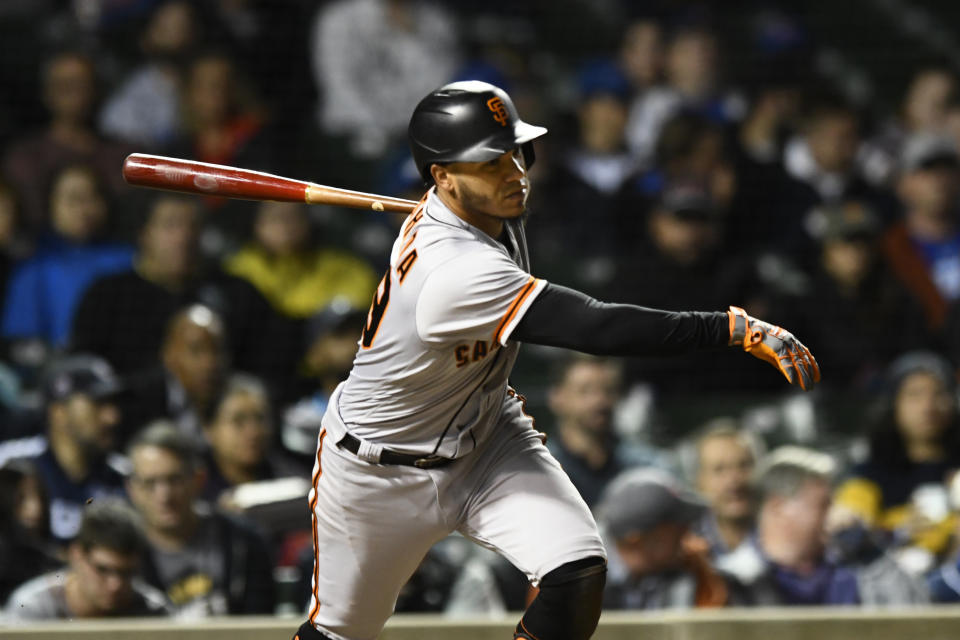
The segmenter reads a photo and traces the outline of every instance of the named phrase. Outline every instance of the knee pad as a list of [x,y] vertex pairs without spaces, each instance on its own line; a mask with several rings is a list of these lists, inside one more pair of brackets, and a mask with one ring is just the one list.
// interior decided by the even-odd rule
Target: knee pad
[[541,581],[538,595],[530,605],[516,628],[515,638],[535,640],[587,640],[595,631],[601,611],[606,571],[606,562],[602,557],[594,556],[565,564],[545,575]]
[[293,640],[331,640],[330,637],[316,629],[310,621],[307,621],[302,624],[294,635]]

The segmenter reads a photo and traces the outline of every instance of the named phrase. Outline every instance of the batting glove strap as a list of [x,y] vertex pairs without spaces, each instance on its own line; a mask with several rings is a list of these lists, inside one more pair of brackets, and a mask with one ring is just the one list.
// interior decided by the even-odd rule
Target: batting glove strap
[[810,390],[820,379],[819,367],[811,352],[789,332],[780,327],[751,317],[742,308],[731,306],[728,311],[730,331],[729,345],[742,346],[745,351],[758,358],[768,362],[779,370],[791,384],[798,384],[803,390]]

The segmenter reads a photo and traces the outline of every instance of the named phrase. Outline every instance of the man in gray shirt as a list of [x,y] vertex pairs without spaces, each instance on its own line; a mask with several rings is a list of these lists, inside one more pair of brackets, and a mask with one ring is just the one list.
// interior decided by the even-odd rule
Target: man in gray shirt
[[120,500],[109,499],[90,504],[85,510],[78,535],[70,544],[68,552],[69,563],[66,567],[37,577],[23,584],[12,593],[6,605],[5,618],[10,623],[40,620],[117,616],[125,617],[163,615],[171,612],[162,593],[138,580],[141,552],[144,545],[143,537],[132,512]]

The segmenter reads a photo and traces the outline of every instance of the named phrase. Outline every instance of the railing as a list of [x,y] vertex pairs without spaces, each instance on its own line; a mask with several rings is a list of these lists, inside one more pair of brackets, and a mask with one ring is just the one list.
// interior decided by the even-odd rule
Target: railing
[[[612,612],[604,614],[593,640],[957,640],[960,636],[960,607],[944,606],[927,608],[893,609],[841,608],[731,609],[707,611],[648,612]],[[131,640],[290,640],[300,621],[296,618],[255,617],[234,617],[192,622],[158,619],[72,621],[23,627],[0,628],[0,637],[5,640]],[[517,617],[498,619],[454,619],[433,615],[396,615],[380,636],[382,640],[509,640]]]

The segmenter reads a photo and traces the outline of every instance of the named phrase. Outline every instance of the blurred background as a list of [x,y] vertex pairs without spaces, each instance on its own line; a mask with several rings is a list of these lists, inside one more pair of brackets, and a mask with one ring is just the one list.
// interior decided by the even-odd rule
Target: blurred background
[[[535,275],[607,300],[674,310],[725,310],[731,303],[794,332],[818,357],[824,380],[811,394],[798,394],[764,364],[733,350],[664,359],[598,359],[527,345],[511,380],[604,529],[612,556],[607,607],[629,609],[786,604],[909,604],[960,600],[958,538],[960,439],[957,384],[960,344],[960,7],[937,0],[733,0],[722,4],[661,0],[444,1],[384,0],[0,0],[0,509],[0,594],[9,620],[130,614],[181,616],[302,612],[308,599],[313,553],[306,500],[320,419],[331,391],[348,372],[364,317],[402,217],[351,210],[194,197],[129,188],[119,174],[126,153],[145,152],[234,165],[345,188],[419,199],[424,190],[406,145],[406,123],[419,98],[448,81],[480,78],[508,90],[525,120],[551,129],[538,145],[527,228]],[[524,577],[508,563],[452,537],[433,549],[402,595],[397,610],[469,614],[522,609],[532,593]]]

